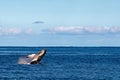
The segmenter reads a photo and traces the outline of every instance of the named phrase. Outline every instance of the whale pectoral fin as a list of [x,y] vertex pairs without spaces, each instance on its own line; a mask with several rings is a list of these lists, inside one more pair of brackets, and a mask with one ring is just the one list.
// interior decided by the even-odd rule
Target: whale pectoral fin
[[28,58],[32,58],[30,59],[35,58],[33,57],[37,54],[31,54],[25,57]]

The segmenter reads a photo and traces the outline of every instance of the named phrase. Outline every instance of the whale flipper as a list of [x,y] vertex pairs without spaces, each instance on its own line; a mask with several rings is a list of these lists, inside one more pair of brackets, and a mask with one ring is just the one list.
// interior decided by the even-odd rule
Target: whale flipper
[[31,54],[26,57],[28,58],[35,58],[33,57],[37,54]]

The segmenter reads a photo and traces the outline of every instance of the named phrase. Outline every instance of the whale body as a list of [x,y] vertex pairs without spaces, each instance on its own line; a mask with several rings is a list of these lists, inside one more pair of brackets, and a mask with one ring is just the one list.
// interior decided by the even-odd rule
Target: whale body
[[46,53],[46,51],[48,50],[44,49],[42,50],[36,54],[31,54],[27,56],[27,58],[31,58],[32,60],[27,64],[38,64]]

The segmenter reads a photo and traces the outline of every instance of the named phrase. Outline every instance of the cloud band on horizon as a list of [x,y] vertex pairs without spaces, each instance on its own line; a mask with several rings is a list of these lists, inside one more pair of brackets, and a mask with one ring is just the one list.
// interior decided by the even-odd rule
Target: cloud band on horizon
[[0,35],[15,35],[28,34],[32,34],[32,29],[30,28],[26,29],[16,28],[17,27],[6,28],[0,27]]
[[[120,27],[88,27],[74,26],[64,27],[66,26],[60,26],[58,27],[48,28],[41,31],[39,32],[41,33],[37,33],[38,35],[42,33],[43,34],[57,34],[55,35],[60,34],[75,35],[90,34],[119,34],[120,32]],[[0,35],[15,35],[30,34],[36,34],[34,30],[32,28],[22,29],[24,28],[20,29],[22,28],[12,27],[8,27],[10,28],[4,27],[0,27]]]
[[76,26],[72,26],[68,27],[60,26],[61,27],[56,27],[43,30],[43,32],[47,33],[60,34],[89,34],[87,33],[92,34],[115,34],[120,33],[120,27],[105,27],[107,26],[103,27],[105,26],[101,27],[86,27]]

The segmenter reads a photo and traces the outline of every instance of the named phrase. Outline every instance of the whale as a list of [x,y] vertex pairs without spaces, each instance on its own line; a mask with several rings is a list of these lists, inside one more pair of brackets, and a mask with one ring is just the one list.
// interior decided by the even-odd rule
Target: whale
[[47,50],[46,49],[42,49],[42,50],[37,53],[38,54],[33,54],[27,55],[26,59],[27,58],[30,58],[32,60],[27,64],[39,64],[39,63],[42,59],[44,55],[45,55]]

